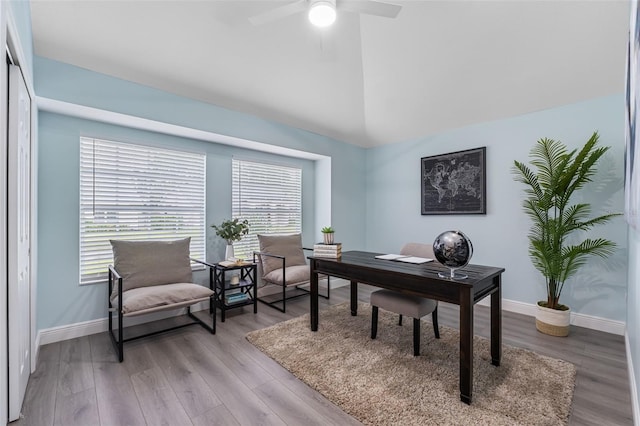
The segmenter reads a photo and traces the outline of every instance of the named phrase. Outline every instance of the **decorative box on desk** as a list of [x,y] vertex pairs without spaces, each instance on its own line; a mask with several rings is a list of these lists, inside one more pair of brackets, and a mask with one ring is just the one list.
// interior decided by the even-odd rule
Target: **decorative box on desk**
[[[225,323],[226,310],[253,304],[253,311],[257,314],[257,277],[256,273],[257,267],[255,263],[247,262],[236,262],[224,261],[216,264],[212,267],[214,297],[213,310],[214,322],[216,315],[216,309],[219,308],[221,312],[221,321]],[[239,279],[237,284],[232,284],[232,271],[239,271]]]
[[326,244],[322,243],[318,243],[314,245],[313,256],[317,257],[336,258],[340,258],[342,254],[342,244],[340,243]]

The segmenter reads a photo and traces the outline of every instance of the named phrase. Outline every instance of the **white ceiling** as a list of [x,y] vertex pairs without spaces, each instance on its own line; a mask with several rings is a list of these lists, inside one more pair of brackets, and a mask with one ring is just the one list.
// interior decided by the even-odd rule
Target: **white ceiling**
[[322,30],[313,28],[302,13],[268,24],[253,27],[246,18],[292,1],[169,1],[165,0],[113,1],[31,0],[34,51],[38,55],[297,127],[361,146],[374,146],[412,139],[466,125],[508,117],[601,96],[623,92],[629,21],[629,1],[510,0],[494,1],[394,1],[403,7],[396,19],[340,12],[334,26]]

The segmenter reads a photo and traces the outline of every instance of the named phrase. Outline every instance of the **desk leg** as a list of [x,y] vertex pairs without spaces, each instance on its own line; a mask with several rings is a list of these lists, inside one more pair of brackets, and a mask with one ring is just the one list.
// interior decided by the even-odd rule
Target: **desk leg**
[[351,281],[350,288],[350,303],[351,315],[353,316],[357,316],[358,296],[357,282],[355,281]]
[[317,331],[318,329],[319,317],[318,308],[318,274],[315,269],[315,261],[312,259],[310,263],[310,323],[311,331]]
[[501,275],[499,275],[493,279],[498,289],[491,295],[491,350],[492,364],[499,367],[501,359],[501,351],[502,347],[501,342],[501,328],[502,323],[501,318]]
[[473,377],[473,347],[474,325],[473,313],[474,307],[471,287],[460,287],[460,298],[460,370],[459,376],[460,384],[460,400],[470,405],[472,401]]

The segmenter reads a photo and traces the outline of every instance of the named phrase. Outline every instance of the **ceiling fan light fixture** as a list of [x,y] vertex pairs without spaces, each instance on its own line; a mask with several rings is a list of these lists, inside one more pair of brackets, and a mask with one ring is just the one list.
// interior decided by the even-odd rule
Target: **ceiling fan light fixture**
[[335,0],[312,0],[310,6],[308,16],[311,23],[318,27],[326,27],[331,25],[335,22],[336,16]]

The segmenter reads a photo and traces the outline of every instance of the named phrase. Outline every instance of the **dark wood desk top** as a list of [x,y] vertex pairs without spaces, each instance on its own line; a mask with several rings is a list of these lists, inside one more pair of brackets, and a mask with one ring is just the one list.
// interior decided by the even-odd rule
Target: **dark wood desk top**
[[[460,270],[469,277],[465,279],[458,279],[442,278],[438,276],[439,272],[449,273],[449,269],[436,261],[420,264],[414,264],[390,260],[377,259],[374,257],[384,253],[379,253],[359,251],[347,251],[338,259],[310,256],[317,271],[349,280],[372,285],[384,284],[383,287],[418,295],[423,296],[427,294],[432,298],[452,303],[459,304],[459,287],[471,287],[475,303],[485,297],[493,286],[493,278],[504,272],[504,268],[470,264]],[[397,287],[392,283],[399,282]]]

